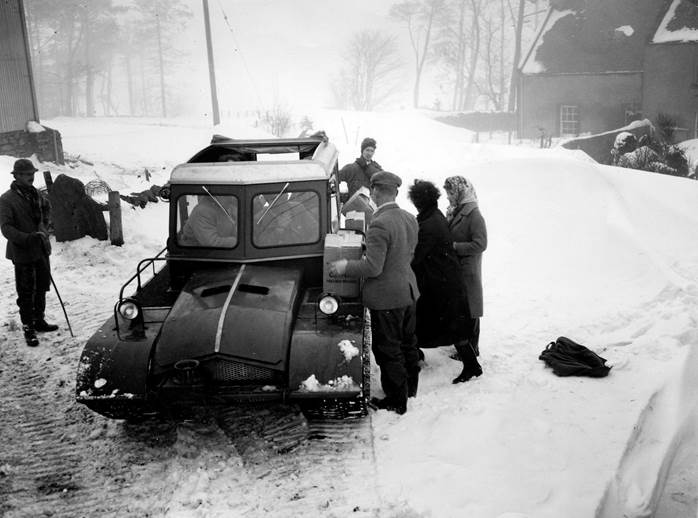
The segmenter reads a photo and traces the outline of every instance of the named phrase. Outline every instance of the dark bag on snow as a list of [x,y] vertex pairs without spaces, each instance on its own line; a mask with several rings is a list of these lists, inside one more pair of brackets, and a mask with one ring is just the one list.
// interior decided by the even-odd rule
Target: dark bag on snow
[[554,342],[550,342],[542,353],[540,354],[539,359],[543,360],[547,365],[553,369],[554,374],[561,376],[576,376],[605,377],[609,372],[611,368],[605,365],[606,360],[584,346],[579,344],[568,338],[561,336]]

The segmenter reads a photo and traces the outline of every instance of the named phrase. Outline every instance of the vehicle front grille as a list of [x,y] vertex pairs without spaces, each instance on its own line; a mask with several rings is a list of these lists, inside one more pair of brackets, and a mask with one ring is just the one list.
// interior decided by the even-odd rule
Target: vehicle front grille
[[229,382],[267,382],[272,383],[275,378],[275,371],[267,368],[254,366],[236,361],[224,360],[218,360],[205,363],[202,367],[205,371],[209,379],[216,382],[220,382],[224,383]]

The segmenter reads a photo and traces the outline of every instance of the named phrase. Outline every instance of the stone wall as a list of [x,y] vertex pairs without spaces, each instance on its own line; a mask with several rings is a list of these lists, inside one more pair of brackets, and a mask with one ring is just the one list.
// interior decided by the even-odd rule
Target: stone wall
[[52,162],[60,164],[64,164],[64,159],[61,136],[58,131],[44,126],[45,131],[37,132],[29,132],[24,130],[20,130],[0,133],[0,155],[6,155],[18,157],[29,157],[35,154],[41,162]]
[[611,156],[610,151],[613,149],[616,136],[622,132],[629,132],[635,135],[638,140],[644,135],[650,137],[654,136],[655,130],[652,124],[649,120],[645,119],[641,121],[635,121],[627,126],[606,132],[588,136],[571,139],[561,143],[561,146],[567,149],[579,149],[583,151],[596,161],[602,164],[610,165],[611,161]]

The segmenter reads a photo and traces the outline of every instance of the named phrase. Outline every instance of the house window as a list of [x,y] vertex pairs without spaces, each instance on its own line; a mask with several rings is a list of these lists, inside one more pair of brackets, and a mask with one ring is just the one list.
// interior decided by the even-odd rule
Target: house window
[[560,135],[579,135],[579,107],[575,105],[562,105],[560,108]]
[[624,103],[622,106],[624,114],[624,125],[627,125],[632,122],[638,120],[642,120],[642,112],[640,103]]

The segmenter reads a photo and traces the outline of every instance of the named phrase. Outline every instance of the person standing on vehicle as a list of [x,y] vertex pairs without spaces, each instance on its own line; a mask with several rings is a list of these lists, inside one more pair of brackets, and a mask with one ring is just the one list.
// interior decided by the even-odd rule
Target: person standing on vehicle
[[445,179],[444,188],[449,201],[447,217],[454,242],[453,246],[459,258],[467,297],[472,328],[470,343],[476,355],[479,355],[480,318],[483,314],[483,294],[481,266],[482,262],[482,253],[487,249],[487,233],[485,221],[479,209],[477,196],[474,187],[471,182],[462,176],[452,176]]
[[362,187],[369,188],[372,175],[382,170],[382,166],[373,160],[376,148],[376,140],[367,136],[361,143],[361,156],[357,158],[354,162],[346,165],[339,171],[338,178],[339,182],[346,182],[348,190],[346,194],[341,194],[341,201],[344,203],[358,190]]
[[408,196],[418,211],[417,219],[419,226],[418,242],[412,262],[412,267],[416,275],[420,296],[416,306],[417,316],[416,332],[419,348],[431,348],[454,344],[463,364],[463,373],[477,375],[482,373],[481,367],[470,344],[472,322],[464,289],[459,261],[453,246],[453,240],[447,219],[438,208],[437,203],[440,194],[438,188],[430,181],[415,180],[414,184],[410,186]]
[[386,397],[382,399],[372,398],[371,403],[377,407],[401,414],[406,413],[407,396],[416,396],[419,372],[419,356],[415,332],[416,320],[416,304],[419,294],[416,278],[410,264],[417,244],[418,224],[414,216],[399,207],[395,200],[402,181],[397,175],[383,170],[374,174],[370,182],[371,197],[377,207],[366,235],[366,255],[360,260],[341,260],[333,262],[330,269],[331,274],[365,279],[362,294],[364,305],[370,310],[373,352],[381,372],[381,384]]
[[26,343],[33,347],[39,344],[36,332],[50,332],[58,329],[57,325],[46,323],[45,316],[46,293],[50,288],[50,266],[49,257],[51,249],[47,230],[49,219],[49,204],[33,186],[36,169],[30,159],[18,159],[14,164],[12,173],[15,179],[7,192],[0,196],[0,230],[7,239],[6,258],[12,261],[14,265],[18,305]]

